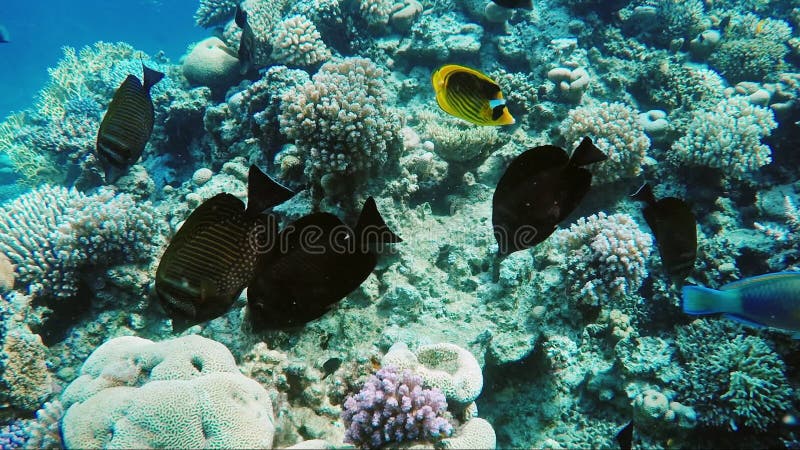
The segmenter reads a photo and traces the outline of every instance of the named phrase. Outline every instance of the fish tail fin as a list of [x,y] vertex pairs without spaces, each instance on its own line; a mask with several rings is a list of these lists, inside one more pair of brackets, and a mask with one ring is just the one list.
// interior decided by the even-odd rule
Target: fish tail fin
[[246,214],[251,215],[256,215],[268,208],[275,206],[293,197],[296,193],[282,185],[254,165],[251,165],[249,170],[248,179],[248,201],[246,210]]
[[651,187],[649,183],[645,182],[635,193],[631,195],[632,199],[643,202],[649,205],[652,205],[656,203],[656,200]]
[[245,27],[247,20],[247,14],[241,7],[241,5],[237,5],[237,7],[235,15],[235,22],[238,27],[243,29]]
[[374,198],[370,196],[366,201],[363,207],[354,231],[356,236],[363,242],[372,243],[391,244],[404,241],[392,231],[387,225],[378,210]]
[[734,291],[722,291],[700,286],[684,286],[682,289],[682,308],[685,313],[692,315],[698,315],[720,313],[734,313],[731,303],[731,297],[738,294]]
[[162,80],[165,75],[164,73],[149,68],[142,63],[143,73],[143,86],[146,92],[150,92],[150,89],[161,80]]
[[569,162],[577,166],[583,166],[598,162],[604,161],[609,157],[595,146],[589,137],[584,137],[583,139],[573,153]]

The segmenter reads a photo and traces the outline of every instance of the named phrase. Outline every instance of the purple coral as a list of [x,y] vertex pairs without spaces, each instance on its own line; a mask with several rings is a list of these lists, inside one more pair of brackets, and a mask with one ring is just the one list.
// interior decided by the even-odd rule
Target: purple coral
[[408,370],[400,371],[394,367],[388,367],[380,370],[369,378],[359,393],[346,399],[342,416],[346,428],[345,441],[363,448],[379,448],[389,443],[419,440],[437,440],[451,435],[453,430],[451,425],[444,416],[447,406],[444,394],[438,389],[423,389],[421,377]]

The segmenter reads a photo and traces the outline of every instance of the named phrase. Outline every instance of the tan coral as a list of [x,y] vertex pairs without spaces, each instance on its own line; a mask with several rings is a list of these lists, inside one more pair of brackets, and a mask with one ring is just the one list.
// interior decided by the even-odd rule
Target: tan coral
[[321,35],[313,23],[306,17],[302,15],[294,15],[282,21],[275,29],[275,36],[271,57],[277,62],[292,67],[309,67],[326,61],[331,58],[331,53],[322,40]]

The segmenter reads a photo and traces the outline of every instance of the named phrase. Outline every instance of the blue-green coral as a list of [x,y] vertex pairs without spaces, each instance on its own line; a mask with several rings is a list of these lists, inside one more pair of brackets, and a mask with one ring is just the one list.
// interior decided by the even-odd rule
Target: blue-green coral
[[784,412],[790,409],[793,393],[785,373],[785,364],[764,339],[756,336],[743,336],[721,321],[702,319],[677,329],[678,338],[677,343],[680,354],[685,362],[684,377],[677,382],[682,402],[694,407],[698,412],[699,422],[713,426],[727,426],[735,430],[741,426],[764,430],[778,420]]

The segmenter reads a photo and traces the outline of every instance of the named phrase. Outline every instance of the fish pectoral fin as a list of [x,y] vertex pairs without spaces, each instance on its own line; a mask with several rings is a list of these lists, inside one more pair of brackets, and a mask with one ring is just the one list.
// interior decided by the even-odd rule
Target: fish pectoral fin
[[766,326],[757,322],[751,320],[738,315],[729,313],[724,313],[723,317],[740,323],[744,325],[756,328],[766,328]]

